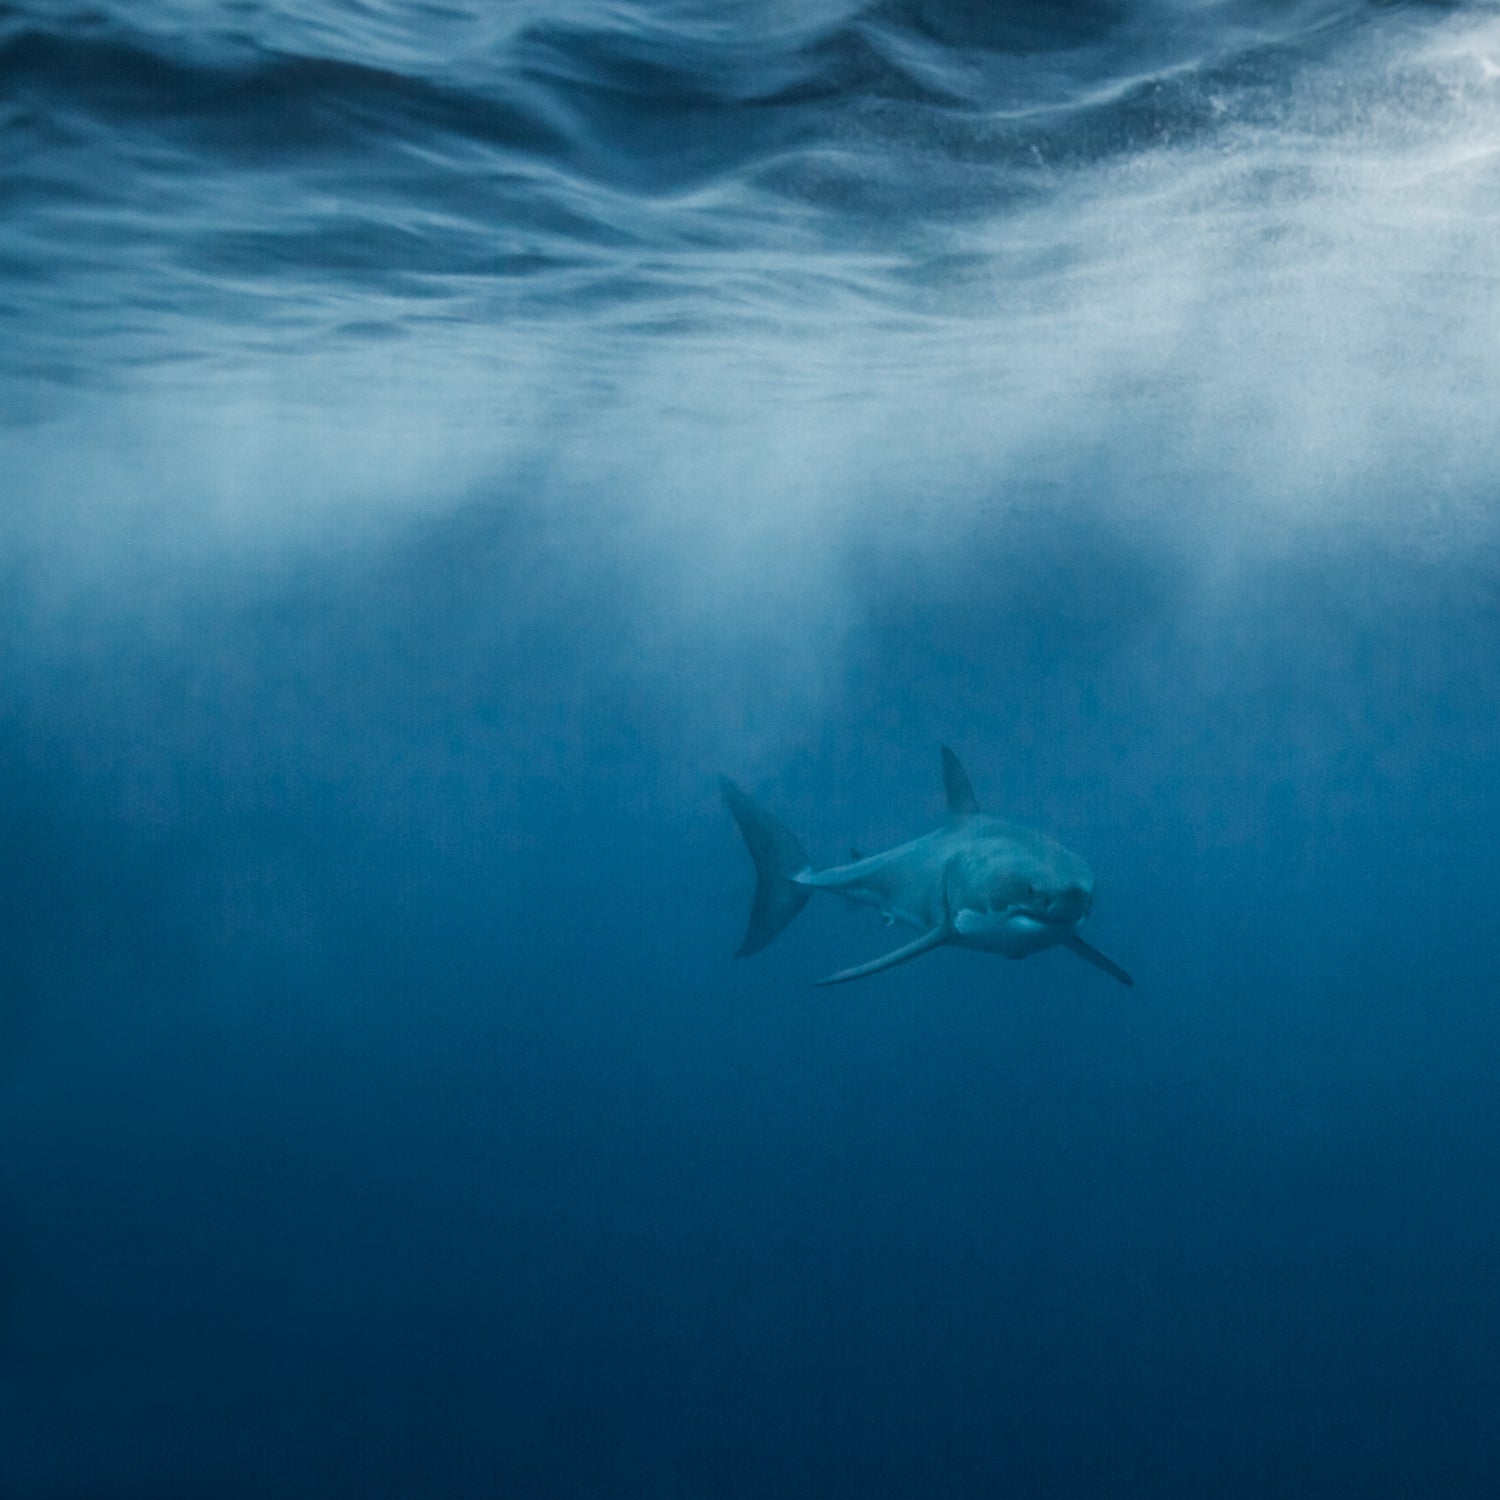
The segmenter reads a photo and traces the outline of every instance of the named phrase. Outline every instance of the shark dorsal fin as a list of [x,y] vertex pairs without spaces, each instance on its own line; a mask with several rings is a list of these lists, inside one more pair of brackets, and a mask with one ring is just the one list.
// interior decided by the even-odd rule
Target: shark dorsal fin
[[945,745],[941,749],[945,790],[949,814],[954,817],[965,817],[978,814],[980,810],[967,775],[954,753]]

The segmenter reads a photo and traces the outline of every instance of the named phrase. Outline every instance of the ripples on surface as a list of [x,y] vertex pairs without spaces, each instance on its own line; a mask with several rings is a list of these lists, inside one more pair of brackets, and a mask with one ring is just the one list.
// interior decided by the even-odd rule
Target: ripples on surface
[[[834,298],[841,320],[904,314],[1004,319],[1007,289],[1052,281],[1104,251],[1079,203],[1180,224],[1235,214],[1262,238],[1344,172],[1350,144],[1385,154],[1451,145],[1494,107],[1479,22],[1356,9],[1283,8],[1273,33],[1230,10],[1006,8],[1017,19],[989,26],[976,6],[830,8],[770,28],[751,10],[574,6],[499,23],[472,7],[126,7],[12,15],[0,45],[9,90],[9,366],[94,385],[141,361],[208,353],[230,364],[263,353],[268,327],[323,350],[383,333],[461,356],[471,330],[533,320],[578,326],[736,329]],[[1139,201],[1152,176],[1165,188],[1198,183],[1191,199]]]
[[927,511],[953,536],[1035,478],[1150,522],[1211,531],[1210,548],[1298,517],[1343,513],[1399,529],[1414,510],[1458,544],[1487,528],[1482,491],[1497,455],[1488,412],[1500,387],[1493,222],[1500,194],[1500,22],[1489,8],[1099,6],[1005,8],[953,4],[519,7],[438,5],[21,7],[0,28],[7,93],[7,211],[0,237],[1,366],[20,496],[5,524],[52,530],[58,507],[144,538],[318,526],[318,518],[438,507],[522,473],[608,493],[630,523],[677,525],[754,510],[770,529],[811,505],[836,535],[872,508]]

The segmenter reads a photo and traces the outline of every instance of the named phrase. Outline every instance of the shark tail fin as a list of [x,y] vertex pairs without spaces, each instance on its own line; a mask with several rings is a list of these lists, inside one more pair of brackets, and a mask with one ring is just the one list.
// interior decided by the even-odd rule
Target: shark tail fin
[[737,956],[745,957],[766,947],[798,914],[811,895],[811,889],[794,878],[810,870],[810,863],[796,836],[771,814],[759,806],[731,780],[721,776],[720,784],[725,803],[737,823],[756,867],[757,884],[748,926]]

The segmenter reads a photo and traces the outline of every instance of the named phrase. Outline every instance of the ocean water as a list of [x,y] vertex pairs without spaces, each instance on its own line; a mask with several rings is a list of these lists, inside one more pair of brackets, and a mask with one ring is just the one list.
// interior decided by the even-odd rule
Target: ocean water
[[[279,1496],[910,1497],[1492,1496],[1500,1485],[1500,916],[1500,8],[1223,0],[761,0],[19,0],[0,9],[0,1487],[5,1500]],[[961,754],[986,809],[1053,833],[1097,872],[1089,938],[1136,975],[1130,991],[1059,950],[1017,962],[949,950],[836,990],[809,981],[892,946],[875,918],[817,902],[763,955],[735,960],[754,877],[715,780],[734,776],[830,863],[919,833],[939,820],[941,743]]]

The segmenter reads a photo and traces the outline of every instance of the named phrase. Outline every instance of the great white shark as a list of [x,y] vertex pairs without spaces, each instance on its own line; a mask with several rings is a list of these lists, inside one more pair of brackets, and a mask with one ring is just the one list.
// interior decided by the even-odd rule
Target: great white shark
[[761,951],[787,926],[817,890],[832,892],[855,904],[877,907],[886,922],[916,929],[919,936],[883,956],[816,981],[829,986],[882,972],[944,945],[980,950],[1018,959],[1054,946],[1063,946],[1128,987],[1135,982],[1126,971],[1080,937],[1078,928],[1092,909],[1094,877],[1085,861],[1046,835],[981,813],[965,769],[947,746],[941,748],[948,817],[942,827],[882,853],[863,858],[855,851],[851,863],[815,871],[796,836],[727,777],[719,778],[723,796],[754,861],[758,885],[739,957]]

